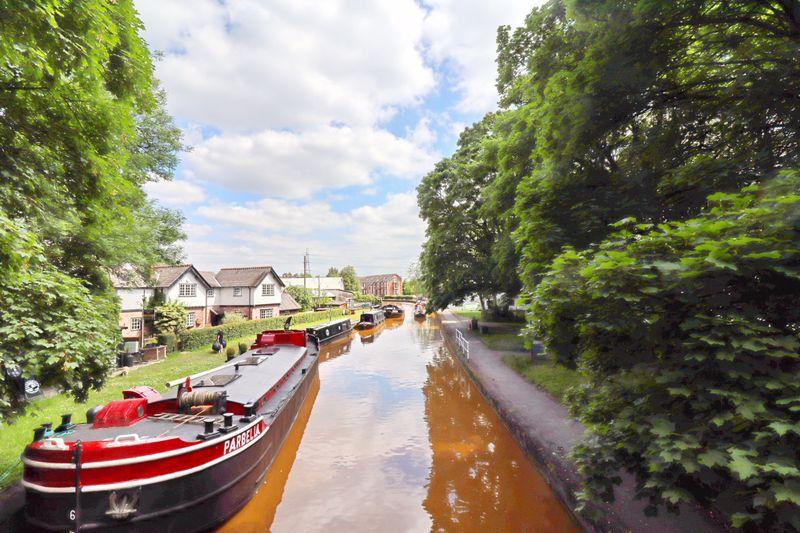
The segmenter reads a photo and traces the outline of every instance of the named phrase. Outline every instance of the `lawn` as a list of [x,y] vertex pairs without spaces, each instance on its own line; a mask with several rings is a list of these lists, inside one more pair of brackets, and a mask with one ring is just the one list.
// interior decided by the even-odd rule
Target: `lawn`
[[[25,446],[30,442],[35,428],[46,422],[53,422],[54,428],[60,421],[61,414],[73,413],[73,421],[81,422],[85,420],[85,411],[92,406],[105,404],[112,400],[122,399],[121,391],[136,385],[148,385],[160,391],[166,390],[165,384],[167,381],[200,372],[225,363],[225,356],[211,352],[210,347],[187,352],[178,352],[168,355],[167,359],[161,362],[131,370],[128,374],[110,378],[103,389],[99,391],[91,391],[85,404],[76,403],[69,395],[61,394],[33,402],[26,413],[11,424],[0,427],[0,489],[17,481],[21,474],[22,468],[19,457]],[[228,340],[228,346],[236,347],[239,342],[251,343],[256,336],[251,335],[246,337]],[[300,325],[303,328],[329,321],[323,320]],[[353,322],[357,321],[361,311],[349,316]]]
[[490,328],[489,333],[485,334],[476,332],[481,341],[491,350],[506,351],[524,351],[527,349],[525,343],[525,338],[519,335],[521,329],[523,325],[513,326],[509,324],[509,327],[497,328]]
[[583,378],[578,372],[557,364],[547,361],[532,363],[529,356],[511,355],[505,355],[503,359],[505,363],[528,381],[535,384],[549,393],[563,403],[566,392],[569,388],[582,382]]
[[482,311],[478,310],[451,309],[457,315],[471,319],[475,318],[481,320],[481,312]]

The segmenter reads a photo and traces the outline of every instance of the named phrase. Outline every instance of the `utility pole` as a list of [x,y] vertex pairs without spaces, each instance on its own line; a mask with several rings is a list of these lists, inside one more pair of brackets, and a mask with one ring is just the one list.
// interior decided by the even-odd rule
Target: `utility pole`
[[307,279],[310,274],[310,259],[308,249],[307,249],[304,255],[303,272],[304,290],[307,290]]

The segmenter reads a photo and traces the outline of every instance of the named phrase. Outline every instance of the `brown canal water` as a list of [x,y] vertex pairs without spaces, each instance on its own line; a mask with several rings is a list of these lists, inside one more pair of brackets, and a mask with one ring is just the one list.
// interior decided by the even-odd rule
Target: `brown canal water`
[[445,345],[434,317],[422,322],[414,321],[409,307],[405,321],[395,318],[375,330],[358,332],[321,348],[319,382],[314,385],[283,447],[256,496],[220,530],[237,533],[268,531],[382,532],[409,531],[495,531],[570,532],[578,530],[562,506]]

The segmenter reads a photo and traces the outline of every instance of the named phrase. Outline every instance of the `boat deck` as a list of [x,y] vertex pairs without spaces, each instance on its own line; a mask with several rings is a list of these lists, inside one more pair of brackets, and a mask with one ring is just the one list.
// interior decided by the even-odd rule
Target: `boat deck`
[[[224,390],[228,392],[227,400],[244,404],[257,400],[273,387],[301,360],[313,357],[306,354],[306,348],[290,345],[282,345],[251,350],[231,360],[225,367],[190,381],[194,390],[220,391]],[[78,424],[72,431],[58,435],[72,441],[78,440],[91,441],[112,439],[129,434],[137,434],[140,438],[166,436],[194,440],[198,434],[203,432],[203,421],[208,415],[193,416],[187,415],[164,414],[146,418],[129,426],[100,428],[94,428],[88,424]],[[287,392],[276,394],[263,405],[258,414],[266,414],[269,422],[269,413],[277,409],[300,378],[297,376],[291,377],[280,387]],[[163,393],[162,398],[176,398],[178,388],[174,387]],[[212,385],[215,381],[228,383],[224,385]],[[222,420],[221,415],[209,417]],[[230,382],[231,376],[239,375]],[[238,373],[235,367],[239,364]]]

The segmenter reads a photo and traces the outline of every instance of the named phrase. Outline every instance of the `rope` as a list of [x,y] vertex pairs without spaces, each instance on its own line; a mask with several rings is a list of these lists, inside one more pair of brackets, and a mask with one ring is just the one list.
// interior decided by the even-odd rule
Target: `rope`
[[193,391],[182,394],[178,399],[179,407],[188,407],[208,404],[216,402],[219,397],[223,394],[221,391]]

